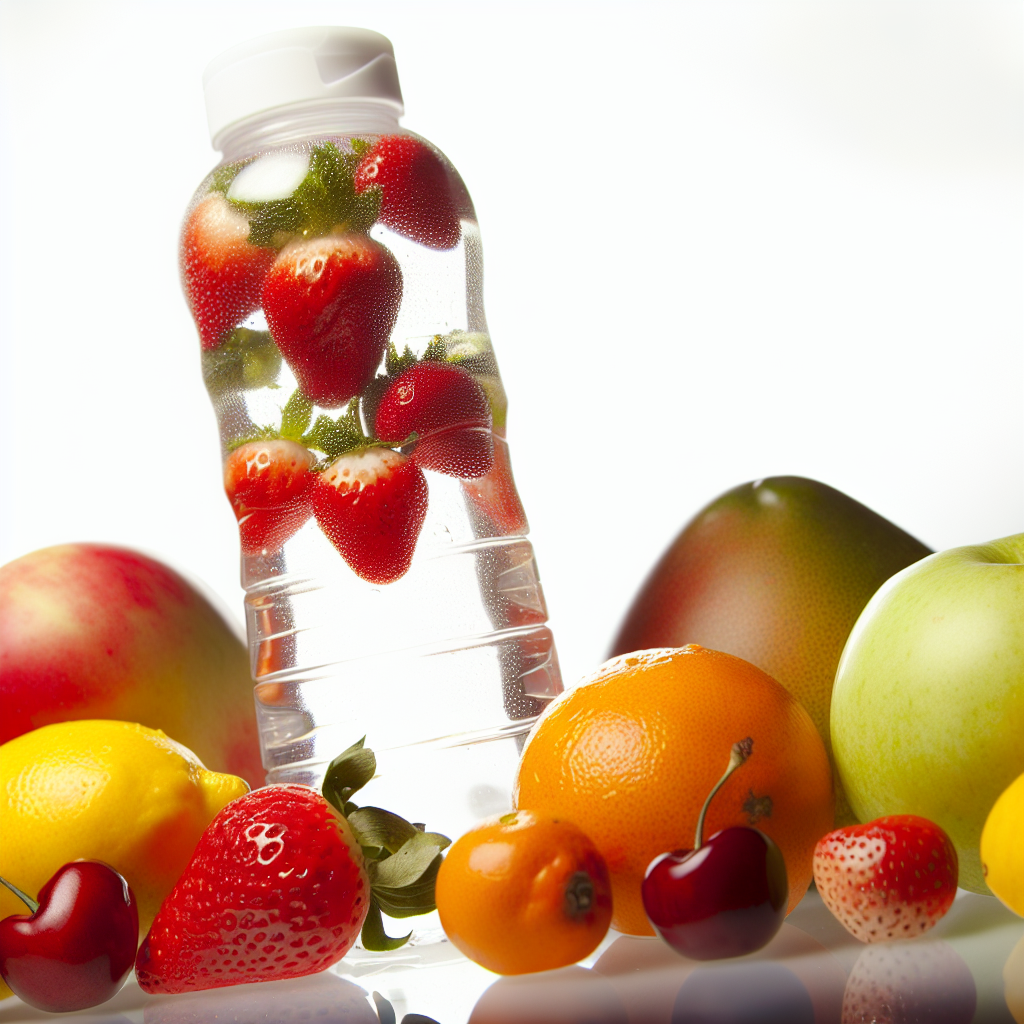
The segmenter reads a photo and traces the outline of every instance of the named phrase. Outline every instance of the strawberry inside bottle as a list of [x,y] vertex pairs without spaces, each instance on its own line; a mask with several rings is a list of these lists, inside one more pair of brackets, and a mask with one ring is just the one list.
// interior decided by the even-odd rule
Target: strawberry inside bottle
[[302,29],[262,37],[222,54],[205,72],[211,138],[224,159],[202,182],[185,214],[179,253],[183,288],[196,325],[205,381],[218,419],[227,495],[238,520],[247,623],[267,780],[318,785],[330,760],[364,733],[377,752],[379,774],[365,789],[368,802],[427,818],[428,827],[456,837],[482,816],[507,810],[519,750],[534,719],[562,689],[552,635],[506,440],[506,398],[483,312],[480,235],[471,199],[457,171],[436,146],[401,127],[402,101],[391,45],[383,36],[362,29]]

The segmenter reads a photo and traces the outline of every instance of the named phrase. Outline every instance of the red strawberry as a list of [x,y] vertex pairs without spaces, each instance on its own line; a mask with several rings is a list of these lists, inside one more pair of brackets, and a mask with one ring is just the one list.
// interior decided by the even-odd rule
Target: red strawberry
[[383,136],[366,152],[355,171],[355,191],[360,194],[375,186],[381,190],[380,221],[396,232],[433,249],[451,249],[457,245],[461,236],[460,208],[469,206],[468,196],[457,174],[437,151],[423,141],[408,135]]
[[375,431],[379,439],[397,444],[414,431],[419,435],[411,457],[420,466],[453,476],[472,479],[484,476],[494,464],[494,442],[491,430],[491,410],[485,391],[465,369],[449,364],[425,361],[414,365],[397,377],[387,389],[376,411]]
[[363,234],[347,233],[291,242],[282,250],[263,283],[262,304],[273,337],[307,398],[330,409],[344,404],[373,379],[396,321],[402,296],[402,274],[396,258],[386,248]]
[[314,479],[311,469],[315,460],[311,452],[302,445],[292,440],[279,439],[249,442],[235,449],[226,460],[224,479],[225,490],[238,520],[242,552],[246,554],[274,553],[312,516],[310,493]]
[[259,306],[264,278],[276,259],[275,250],[252,245],[248,241],[250,227],[248,219],[231,205],[222,194],[215,192],[206,196],[193,210],[185,222],[181,241],[180,260],[184,291],[199,332],[202,348],[208,350],[218,347],[227,332],[253,313]]
[[491,470],[484,476],[478,479],[463,481],[463,489],[474,505],[485,518],[477,527],[492,536],[527,534],[529,526],[523,506],[518,494],[512,474],[507,441],[500,434],[495,440],[495,461]]
[[320,527],[356,574],[371,583],[384,584],[396,581],[408,571],[427,509],[428,487],[422,471],[406,456],[386,448],[370,447],[343,454],[315,478],[312,493],[313,510]]
[[866,943],[917,936],[930,929],[946,914],[956,894],[959,867],[955,849],[943,829],[927,819],[913,815],[894,815],[832,831],[817,842],[813,857],[813,874],[818,891],[831,912],[855,937]]
[[345,819],[321,795],[305,786],[285,785],[257,789],[231,802],[218,814],[200,840],[187,868],[161,907],[136,957],[136,972],[141,989],[150,993],[173,993],[226,986],[243,982],[277,980],[315,973],[338,961],[356,940],[370,904],[370,886],[361,849]]

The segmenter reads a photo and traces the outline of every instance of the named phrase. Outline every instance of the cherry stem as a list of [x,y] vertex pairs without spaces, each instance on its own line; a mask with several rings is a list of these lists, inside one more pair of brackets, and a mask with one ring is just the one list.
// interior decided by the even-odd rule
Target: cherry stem
[[0,883],[12,892],[28,906],[33,915],[39,910],[39,903],[30,897],[10,882],[0,876]]
[[696,828],[694,851],[702,847],[704,822],[708,808],[712,799],[734,771],[747,760],[752,750],[752,738],[748,737],[732,745],[730,759],[727,769],[708,795],[701,810]]

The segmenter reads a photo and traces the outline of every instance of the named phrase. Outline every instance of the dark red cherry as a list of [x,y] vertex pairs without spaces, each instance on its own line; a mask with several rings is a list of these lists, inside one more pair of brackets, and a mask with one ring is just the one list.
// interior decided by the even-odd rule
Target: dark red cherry
[[642,885],[642,898],[648,918],[659,935],[677,951],[692,959],[706,960],[740,956],[764,947],[778,931],[785,917],[788,900],[788,883],[783,856],[775,843],[760,830],[737,825],[714,834],[696,851],[681,850],[661,855],[649,866]]
[[14,993],[31,1006],[50,1012],[78,1011],[104,1002],[117,993],[133,966],[138,942],[138,914],[133,894],[121,874],[102,862],[80,860],[65,865],[56,872],[40,891],[37,904],[9,883],[2,883],[22,898],[33,911],[30,915],[12,915],[0,921],[0,975]]
[[787,911],[788,880],[783,856],[774,842],[759,830],[743,826],[728,827],[714,834],[705,844],[702,837],[704,820],[712,798],[730,776],[752,753],[752,740],[748,738],[733,745],[728,768],[706,798],[697,823],[694,848],[662,854],[649,864],[642,886],[642,899],[650,924],[663,939],[678,952],[692,959],[707,960],[740,956],[762,948],[778,932]]

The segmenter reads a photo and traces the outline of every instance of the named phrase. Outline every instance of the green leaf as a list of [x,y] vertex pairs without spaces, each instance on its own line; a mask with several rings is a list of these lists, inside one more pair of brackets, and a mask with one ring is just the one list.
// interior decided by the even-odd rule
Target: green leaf
[[234,206],[246,214],[250,222],[249,242],[256,246],[280,248],[291,235],[299,234],[307,238],[322,236],[336,229],[363,232],[367,231],[379,217],[381,198],[380,189],[371,189],[357,195],[354,184],[354,171],[361,157],[355,152],[342,154],[332,142],[322,142],[311,149],[307,174],[291,194],[286,198],[260,202],[232,200]]
[[352,138],[350,142],[351,149],[357,158],[357,162],[372,148],[373,144],[368,140],[357,138]]
[[226,194],[234,179],[241,170],[255,158],[235,162],[218,168],[211,175],[209,190]]
[[301,438],[302,443],[309,447],[323,452],[331,461],[345,453],[359,447],[366,442],[360,430],[352,430],[351,424],[342,417],[337,420],[333,420],[322,413],[317,419],[310,431]]
[[410,823],[398,815],[380,808],[365,805],[348,816],[348,822],[361,846],[381,848],[391,854],[397,853],[406,842],[418,834],[417,829]]
[[303,214],[302,230],[306,236],[323,235],[338,227],[346,230],[365,231],[375,222],[379,213],[380,199],[379,190],[371,190],[357,196],[354,185],[354,170],[358,161],[354,154],[343,155],[333,143],[325,142],[313,147],[310,158],[310,171],[291,197]]
[[360,937],[363,947],[369,951],[380,952],[389,951],[397,949],[404,945],[412,935],[411,931],[402,938],[392,938],[386,934],[381,916],[381,910],[375,900],[371,899],[367,915],[364,921]]
[[265,440],[273,440],[278,439],[280,435],[275,427],[267,425],[267,426],[254,427],[249,433],[231,438],[226,443],[225,448],[230,452],[243,445],[251,442]]
[[298,441],[309,428],[312,415],[313,403],[297,388],[289,398],[282,411],[281,433],[282,437]]
[[228,390],[250,390],[270,386],[276,381],[282,362],[281,354],[269,332],[240,327],[233,329],[219,347],[202,353],[202,370],[205,384],[211,393],[219,393]]
[[443,338],[441,335],[435,335],[427,345],[422,356],[422,361],[446,362],[448,357],[447,347]]
[[363,747],[365,737],[350,747],[332,761],[326,773],[322,787],[322,795],[344,815],[346,805],[351,795],[360,789],[373,778],[376,768],[376,760],[372,750]]
[[290,198],[259,203],[232,201],[236,207],[248,214],[250,221],[249,243],[257,246],[280,248],[283,240],[278,233],[292,234],[299,231],[303,224],[303,209]]
[[[403,918],[425,914],[436,909],[435,896],[436,877],[443,860],[438,851],[418,880],[410,885],[399,887],[389,887],[372,882],[373,897],[390,917]],[[379,868],[395,858],[392,857],[371,866]]]
[[416,832],[401,847],[397,852],[387,859],[377,862],[372,879],[373,885],[393,889],[400,889],[411,885],[419,881],[438,855],[451,841],[437,833]]
[[389,341],[385,358],[385,370],[388,377],[397,377],[407,369],[416,364],[419,360],[407,344],[401,356],[393,342]]

